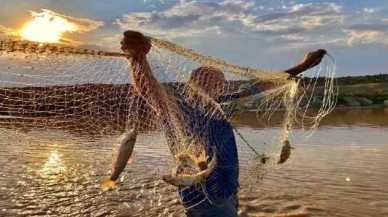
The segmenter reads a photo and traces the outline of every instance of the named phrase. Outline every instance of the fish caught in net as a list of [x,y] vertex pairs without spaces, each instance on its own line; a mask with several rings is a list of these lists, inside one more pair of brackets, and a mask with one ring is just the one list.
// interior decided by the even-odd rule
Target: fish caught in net
[[[285,71],[267,71],[240,66],[222,60],[199,54],[192,50],[153,37],[144,37],[152,46],[146,56],[130,56],[126,53],[91,50],[58,45],[6,39],[0,41],[0,131],[24,138],[34,137],[34,139],[44,141],[48,139],[59,141],[63,139],[57,134],[53,137],[50,132],[57,131],[80,135],[84,135],[95,141],[102,140],[108,137],[116,138],[134,129],[138,135],[154,135],[163,133],[166,139],[158,142],[153,141],[150,147],[166,147],[170,157],[156,180],[163,180],[180,188],[187,206],[195,206],[206,199],[215,204],[222,202],[222,195],[228,193],[224,185],[238,185],[238,181],[219,185],[219,177],[234,175],[245,181],[240,183],[240,192],[247,191],[256,184],[264,171],[285,162],[290,157],[291,149],[289,135],[293,126],[301,126],[313,130],[322,118],[334,108],[336,101],[336,86],[334,78],[335,68],[332,61],[325,59],[325,64],[319,64],[326,51],[320,50],[311,53],[297,66]],[[259,133],[256,138],[248,139],[233,126],[234,114],[246,108],[256,110],[257,122],[277,122],[278,133],[263,139]],[[208,88],[222,88],[213,92],[205,89],[212,79],[218,76],[225,80],[224,84]],[[321,91],[322,101],[318,109],[311,109],[311,104],[317,91]],[[326,79],[323,89],[316,88],[317,78],[324,75]],[[307,79],[298,75],[315,66]],[[236,150],[229,144],[235,134],[237,141]],[[224,165],[238,165],[229,169]],[[205,71],[209,75],[199,76]],[[232,128],[225,127],[232,122]],[[238,153],[238,158],[232,156]]]

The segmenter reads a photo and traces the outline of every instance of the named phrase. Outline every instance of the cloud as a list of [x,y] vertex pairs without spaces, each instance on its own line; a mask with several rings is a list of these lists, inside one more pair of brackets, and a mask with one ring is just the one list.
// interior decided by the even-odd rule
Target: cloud
[[176,4],[164,10],[158,11],[126,14],[114,22],[123,30],[131,29],[143,32],[147,34],[168,39],[206,36],[210,35],[222,35],[227,37],[233,35],[241,35],[245,37],[255,37],[259,40],[269,42],[267,46],[277,46],[282,45],[290,47],[335,46],[339,47],[373,43],[382,44],[387,44],[387,19],[376,20],[377,12],[384,10],[384,7],[376,8],[366,7],[361,9],[363,13],[356,12],[345,9],[340,4],[328,2],[319,2],[303,3],[287,2],[272,6],[262,6],[253,1],[224,0],[217,3],[208,1],[176,1]]
[[330,18],[335,17],[339,15],[341,11],[341,6],[334,3],[307,3],[305,4],[296,4],[288,6],[284,5],[282,6],[280,11],[277,11],[258,16],[254,19],[257,21],[264,22],[275,21],[286,20],[309,19],[316,17]]
[[103,22],[91,20],[91,19],[82,18],[78,18],[67,15],[61,14],[48,9],[42,9],[42,12],[39,12],[31,11],[32,16],[44,16],[42,15],[53,17],[58,17],[66,20],[76,26],[76,32],[82,33],[87,32],[98,29],[99,27],[103,26]]
[[334,3],[313,3],[286,5],[276,9],[259,6],[252,1],[225,0],[219,3],[194,1],[182,3],[160,12],[148,12],[127,14],[116,20],[116,24],[122,29],[134,29],[149,34],[161,37],[169,38],[184,37],[196,35],[203,35],[211,33],[218,34],[259,34],[287,39],[288,37],[292,42],[296,38],[301,39],[301,34],[313,30],[324,27],[331,28],[340,24],[345,18],[341,13],[341,6]]
[[388,19],[376,20],[371,14],[377,11],[381,11],[381,8],[376,9],[368,8],[364,10],[369,15],[361,16],[356,16],[350,12],[344,12],[339,4],[331,3],[307,3],[305,4],[297,4],[280,7],[286,11],[275,11],[261,15],[248,17],[243,21],[247,26],[251,26],[259,33],[267,36],[268,40],[276,43],[286,45],[283,47],[294,48],[312,47],[323,46],[335,47],[352,46],[359,44],[388,44]]
[[345,16],[341,14],[341,6],[334,3],[308,3],[304,4],[296,4],[288,6],[283,5],[280,10],[256,16],[252,14],[244,19],[244,25],[252,27],[252,31],[256,31],[260,33],[268,34],[269,33],[283,35],[288,34],[303,33],[315,30],[321,28],[331,28],[340,24],[345,20]]
[[[38,17],[47,16],[48,19],[52,19],[57,18],[63,19],[72,24],[76,27],[75,32],[82,33],[83,33],[98,29],[99,27],[103,26],[103,22],[95,21],[90,19],[73,17],[55,12],[51,10],[46,9],[42,9],[42,11],[40,12],[30,11],[32,17]],[[15,29],[9,28],[6,27],[0,24],[0,35],[7,36],[19,36],[19,31]]]
[[377,10],[374,8],[364,8],[363,11],[368,14],[371,14],[375,12]]
[[[102,26],[103,26],[103,22],[95,21],[90,19],[73,17],[68,15],[61,14],[47,9],[41,9],[41,12],[30,11],[31,15],[33,19],[28,23],[33,24],[33,28],[30,26],[33,29],[29,29],[29,31],[34,31],[36,32],[34,28],[44,28],[48,29],[49,33],[55,31],[60,31],[61,34],[66,32],[75,33],[84,33],[92,31],[97,29]],[[6,27],[0,24],[0,36],[8,38],[13,38],[17,39],[24,38],[23,31]],[[83,43],[71,38],[65,38],[61,36],[60,43],[75,45],[79,45]],[[60,27],[63,29],[52,29],[52,27]]]
[[8,28],[0,24],[0,37],[13,37],[18,36],[18,33],[14,30],[10,28]]
[[[294,40],[294,42],[283,47],[289,49],[296,49],[316,47],[341,47],[339,48],[348,47],[352,47],[365,44],[374,44],[385,47],[388,47],[388,37],[387,39],[388,31],[388,19],[383,19],[379,20],[371,20],[367,23],[360,23],[354,24],[342,29],[342,32],[345,33],[342,37],[332,37],[315,41],[303,40]],[[281,41],[281,38],[275,38],[274,40]]]
[[160,12],[140,13],[133,13],[124,15],[121,19],[117,19],[116,22],[122,29],[134,29],[156,36],[171,38],[186,36],[191,36],[201,34],[205,34],[210,32],[220,34],[223,32],[235,31],[243,26],[241,23],[240,19],[249,8],[255,4],[252,2],[248,2],[227,0],[220,3],[206,2],[183,2],[168,9]]
[[379,21],[374,21],[374,23],[370,23],[356,24],[350,26],[349,29],[353,30],[362,31],[382,31],[380,32],[388,31],[388,19],[384,19]]
[[355,24],[344,30],[348,35],[347,43],[350,45],[359,44],[368,44],[372,43],[383,44],[388,45],[388,21],[387,19],[383,19],[379,21],[374,21],[373,23]]

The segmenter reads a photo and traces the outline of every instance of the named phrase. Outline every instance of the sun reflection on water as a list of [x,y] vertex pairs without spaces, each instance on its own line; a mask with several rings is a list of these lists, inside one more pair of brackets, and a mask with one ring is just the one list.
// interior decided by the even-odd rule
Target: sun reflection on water
[[58,175],[65,172],[67,168],[65,164],[62,162],[61,157],[62,155],[56,151],[52,151],[49,156],[46,162],[43,166],[39,171],[39,174],[43,176],[53,176]]

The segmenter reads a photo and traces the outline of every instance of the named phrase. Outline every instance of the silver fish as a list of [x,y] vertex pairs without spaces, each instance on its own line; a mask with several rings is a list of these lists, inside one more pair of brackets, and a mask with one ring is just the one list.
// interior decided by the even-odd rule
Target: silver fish
[[[216,152],[214,150],[212,159],[205,170],[201,170],[201,171],[195,174],[182,174],[170,175],[172,174],[164,175],[163,174],[162,179],[166,182],[170,184],[178,187],[185,188],[190,187],[199,183],[203,180],[207,178],[214,170],[216,166],[217,160]],[[198,165],[198,167],[203,168],[203,165]]]
[[114,170],[110,177],[111,178],[106,179],[99,187],[103,190],[115,189],[116,185],[116,180],[117,180],[124,169],[128,161],[132,154],[136,140],[137,136],[137,134],[135,130],[130,130],[120,141],[120,146],[118,154],[116,160],[114,164]]

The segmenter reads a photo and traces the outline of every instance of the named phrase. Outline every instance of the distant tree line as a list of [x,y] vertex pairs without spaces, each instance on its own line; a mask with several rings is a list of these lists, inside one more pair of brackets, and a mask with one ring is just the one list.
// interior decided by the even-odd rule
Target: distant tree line
[[[341,77],[337,78],[338,85],[342,86],[343,85],[353,85],[358,84],[377,83],[388,83],[388,74],[377,74],[379,75],[375,75],[355,76],[351,76]],[[317,80],[317,85],[320,86],[324,85],[325,79],[325,77],[319,77]],[[305,82],[309,82],[311,78],[307,77],[303,78]]]

